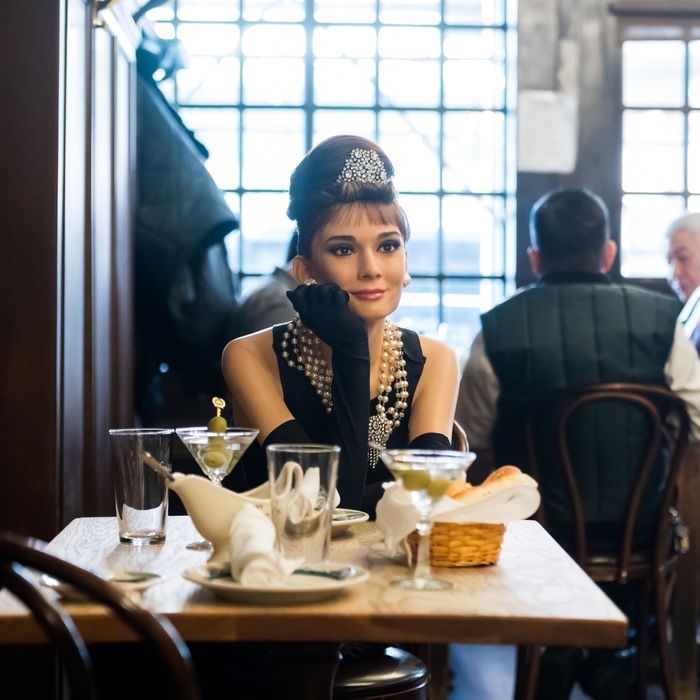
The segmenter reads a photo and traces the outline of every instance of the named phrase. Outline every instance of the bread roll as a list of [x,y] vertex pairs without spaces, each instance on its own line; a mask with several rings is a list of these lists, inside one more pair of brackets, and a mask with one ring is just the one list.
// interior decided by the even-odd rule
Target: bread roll
[[520,469],[512,465],[508,465],[500,468],[495,471],[481,484],[476,486],[465,485],[469,487],[451,496],[455,500],[465,503],[475,503],[483,500],[504,489],[519,485],[537,485],[530,476],[522,473]]

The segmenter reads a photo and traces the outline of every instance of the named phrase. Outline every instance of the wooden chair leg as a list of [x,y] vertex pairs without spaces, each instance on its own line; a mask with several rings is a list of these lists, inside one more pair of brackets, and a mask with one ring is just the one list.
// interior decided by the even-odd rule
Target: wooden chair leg
[[518,647],[517,657],[516,682],[514,700],[534,700],[537,690],[539,672],[542,650],[539,645],[522,645]]
[[661,676],[661,680],[666,700],[673,700],[677,699],[676,685],[674,681],[674,669],[671,650],[672,640],[669,635],[669,623],[672,616],[669,615],[670,606],[672,605],[673,591],[675,584],[675,574],[670,576],[663,572],[656,574],[654,597],[654,602],[657,626],[657,635]]
[[[649,635],[648,630],[650,610],[650,591],[648,583],[645,580],[641,585],[640,595],[638,596],[639,604],[639,608],[637,618],[637,652],[635,688],[636,697],[640,700],[646,700],[646,695],[647,675],[646,671],[648,666]],[[658,613],[658,605],[656,609]]]

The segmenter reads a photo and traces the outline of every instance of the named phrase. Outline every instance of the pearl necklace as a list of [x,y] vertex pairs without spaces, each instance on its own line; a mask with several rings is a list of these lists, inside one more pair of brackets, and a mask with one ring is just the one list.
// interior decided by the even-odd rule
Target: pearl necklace
[[[369,443],[376,445],[386,446],[389,437],[394,428],[399,426],[407,408],[408,386],[401,332],[395,324],[385,319],[378,388],[379,392],[374,414],[369,419]],[[290,368],[303,371],[324,406],[327,413],[331,413],[333,405],[331,391],[333,372],[320,351],[320,339],[310,330],[303,325],[298,315],[285,329],[281,343],[281,354]],[[379,448],[370,446],[368,460],[371,467],[376,466],[380,453]],[[394,405],[387,407],[392,389],[395,393]]]

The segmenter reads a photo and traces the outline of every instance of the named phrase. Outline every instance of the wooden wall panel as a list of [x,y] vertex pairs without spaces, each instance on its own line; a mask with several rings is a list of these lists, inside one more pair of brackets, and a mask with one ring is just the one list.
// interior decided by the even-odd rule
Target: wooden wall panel
[[57,459],[59,382],[57,363],[57,297],[58,217],[59,85],[60,29],[65,18],[58,3],[32,3],[0,2],[0,83],[4,100],[0,112],[0,209],[3,214],[0,289],[0,425],[0,478],[0,526],[45,536],[53,533],[58,525],[59,468]]
[[124,53],[108,28],[93,26],[93,6],[85,0],[59,0],[49,3],[26,3],[21,0],[6,0],[0,4],[0,79],[5,97],[0,112],[0,206],[3,212],[2,256],[3,272],[0,281],[0,433],[3,449],[0,455],[0,527],[50,539],[70,519],[84,514],[113,512],[108,455],[108,427],[132,423],[131,326],[131,198],[134,147],[132,138],[133,52]]

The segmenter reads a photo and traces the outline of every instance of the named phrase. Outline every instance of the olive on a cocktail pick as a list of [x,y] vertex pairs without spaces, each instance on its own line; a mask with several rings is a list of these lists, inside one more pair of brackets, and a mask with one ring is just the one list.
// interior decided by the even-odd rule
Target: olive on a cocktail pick
[[210,419],[207,425],[208,430],[211,432],[216,432],[221,433],[225,432],[228,426],[225,418],[221,415],[221,411],[226,405],[224,399],[217,397],[213,397],[212,402],[216,409],[216,416]]

